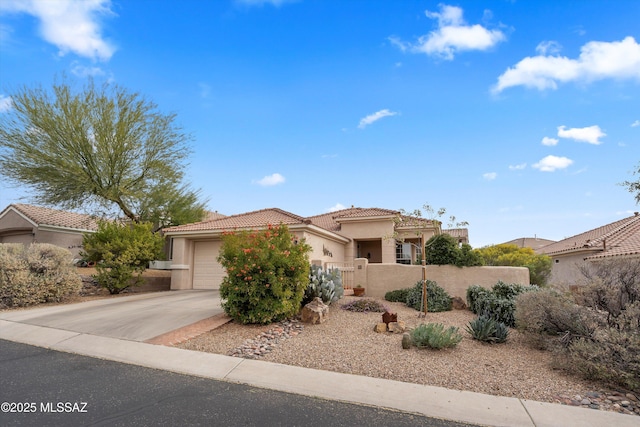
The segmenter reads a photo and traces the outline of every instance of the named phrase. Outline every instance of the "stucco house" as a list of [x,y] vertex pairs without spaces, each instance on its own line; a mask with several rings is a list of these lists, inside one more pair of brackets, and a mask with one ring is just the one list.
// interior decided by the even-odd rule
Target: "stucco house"
[[555,243],[557,241],[547,239],[543,239],[536,236],[532,237],[524,237],[511,240],[507,242],[501,243],[504,244],[516,245],[520,248],[530,248],[534,250],[534,251],[540,249],[545,246]]
[[377,208],[351,208],[309,217],[304,217],[276,208],[266,209],[189,224],[166,228],[162,231],[171,241],[172,289],[218,289],[226,272],[216,260],[222,243],[221,238],[223,231],[266,228],[269,224],[277,225],[284,223],[297,238],[303,239],[313,248],[309,256],[312,262],[328,267],[352,266],[355,258],[365,258],[371,263],[411,263],[419,257],[423,243],[437,232],[440,225],[429,220],[401,216],[399,211]]
[[26,204],[11,204],[0,212],[0,243],[21,243],[27,245],[34,243],[50,243],[70,250],[74,258],[78,258],[82,247],[82,238],[84,233],[97,231],[98,226],[95,218],[89,215],[58,210]]
[[607,259],[625,257],[640,257],[640,216],[637,211],[634,215],[542,247],[535,252],[548,255],[552,258],[552,270],[550,283],[557,283],[574,284],[583,278],[579,268],[586,263]]

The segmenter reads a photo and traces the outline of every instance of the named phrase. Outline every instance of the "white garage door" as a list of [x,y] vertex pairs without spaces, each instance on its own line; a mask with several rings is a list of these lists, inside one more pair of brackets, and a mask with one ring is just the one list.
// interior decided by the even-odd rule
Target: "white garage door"
[[221,283],[226,273],[225,269],[216,261],[222,241],[210,241],[206,242],[195,242],[194,255],[193,289],[219,289]]

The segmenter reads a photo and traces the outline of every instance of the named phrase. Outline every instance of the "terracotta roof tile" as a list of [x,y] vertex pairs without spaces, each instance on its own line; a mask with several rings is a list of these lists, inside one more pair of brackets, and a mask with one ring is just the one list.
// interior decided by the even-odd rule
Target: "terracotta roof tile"
[[35,223],[40,226],[44,225],[82,230],[97,230],[98,226],[95,217],[89,215],[65,211],[25,204],[11,204],[0,213],[0,216],[10,208],[14,209]]
[[579,250],[592,250],[598,252],[587,259],[601,258],[620,255],[631,255],[640,254],[640,215],[635,215],[586,232],[540,248],[537,252],[546,254],[551,256]]
[[300,224],[305,223],[305,218],[296,215],[277,208],[271,208],[235,215],[227,216],[223,218],[176,226],[163,229],[164,233],[199,231],[211,231],[235,229],[254,228],[264,227],[270,224],[277,225],[282,223],[287,225]]

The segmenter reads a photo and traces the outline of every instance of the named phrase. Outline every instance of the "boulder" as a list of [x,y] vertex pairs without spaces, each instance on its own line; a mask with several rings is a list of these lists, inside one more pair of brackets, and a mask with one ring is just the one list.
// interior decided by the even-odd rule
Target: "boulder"
[[373,330],[378,333],[383,333],[387,331],[387,324],[383,322],[379,322],[381,323],[377,323]]
[[403,333],[406,331],[406,326],[405,322],[400,320],[401,321],[391,322],[388,325],[388,331],[396,334]]
[[453,297],[452,300],[452,305],[453,309],[458,310],[465,310],[467,309],[467,305],[466,304],[461,297]]
[[323,303],[319,297],[315,297],[313,301],[309,303],[304,306],[301,312],[301,321],[305,323],[315,324],[319,324],[324,322],[328,316],[329,310],[329,306]]

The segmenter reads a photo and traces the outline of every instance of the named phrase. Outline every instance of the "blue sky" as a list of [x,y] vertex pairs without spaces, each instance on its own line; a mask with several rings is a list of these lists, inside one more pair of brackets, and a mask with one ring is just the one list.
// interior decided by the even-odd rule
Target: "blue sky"
[[[228,215],[275,206],[306,217],[349,206],[413,210],[427,203],[469,222],[470,242],[475,247],[527,236],[558,240],[622,218],[640,209],[620,182],[630,179],[640,157],[640,2],[635,0],[599,1],[513,0],[441,2],[433,1],[227,0],[3,0],[0,4],[0,115],[11,109],[10,92],[21,85],[48,85],[63,73],[82,79],[111,80],[156,102],[163,111],[177,114],[177,120],[193,137],[193,153],[187,176],[209,201],[209,208]],[[0,182],[0,207],[19,201],[29,191]]]

